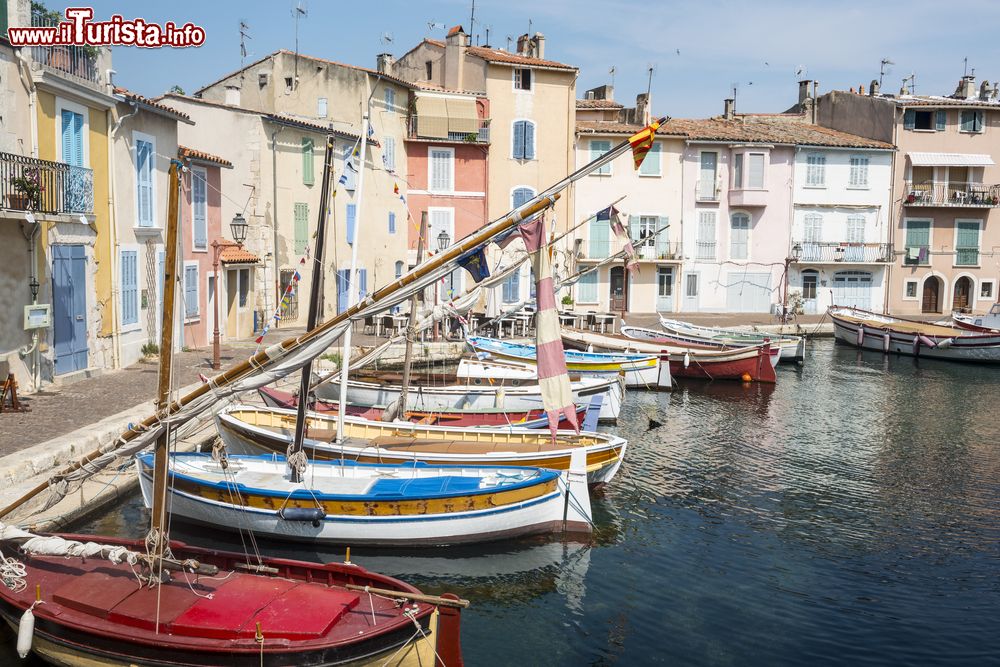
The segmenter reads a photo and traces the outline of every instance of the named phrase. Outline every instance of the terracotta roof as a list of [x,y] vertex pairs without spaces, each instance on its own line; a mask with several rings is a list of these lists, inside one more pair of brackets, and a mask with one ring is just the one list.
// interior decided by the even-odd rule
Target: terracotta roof
[[424,42],[438,47],[445,48],[446,46],[445,42],[438,40],[430,38],[424,38]]
[[735,142],[879,149],[894,149],[894,145],[827,128],[796,121],[792,118],[750,116],[746,117],[738,116],[731,121],[718,117],[707,119],[671,119],[658,133],[680,134],[692,140]]
[[194,124],[189,115],[172,108],[157,101],[146,97],[122,87],[115,87],[114,93],[127,101],[135,103],[151,110],[160,112],[177,120],[190,124]]
[[[583,134],[613,134],[632,135],[644,128],[642,125],[637,125],[622,123],[614,121],[576,121],[576,128],[577,132]],[[658,136],[666,135],[669,136],[686,136],[681,132],[675,131],[665,126],[656,131]]]
[[187,158],[199,161],[212,163],[227,168],[233,168],[233,164],[229,161],[225,159],[215,155],[195,149],[178,145],[178,155],[183,158]]
[[932,96],[909,96],[905,97],[883,97],[883,99],[888,99],[899,106],[910,107],[937,107],[941,106],[960,107],[993,108],[1000,108],[1000,101],[981,100],[977,98],[973,99],[966,99]]
[[576,108],[581,109],[619,109],[624,108],[622,104],[610,100],[600,99],[578,99],[576,102]]
[[468,54],[481,58],[489,62],[504,64],[547,67],[570,70],[578,70],[575,66],[543,59],[525,56],[498,49],[476,46],[471,46],[466,49]]
[[[280,114],[263,114],[266,119],[276,123],[296,127],[323,134],[331,134],[352,141],[358,141],[359,135],[325,126],[308,120]],[[379,142],[373,138],[369,138],[369,145],[380,146]]]
[[220,253],[220,261],[223,263],[259,263],[260,261],[258,257],[245,249],[234,242],[228,240],[224,240],[219,243],[223,247]]
[[461,25],[454,26],[448,31],[447,36],[450,37],[460,33],[463,33],[464,31]]

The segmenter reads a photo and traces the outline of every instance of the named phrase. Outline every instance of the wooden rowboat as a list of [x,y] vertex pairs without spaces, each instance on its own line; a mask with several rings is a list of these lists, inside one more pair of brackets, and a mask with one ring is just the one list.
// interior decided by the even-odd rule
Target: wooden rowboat
[[804,361],[805,337],[785,334],[768,334],[729,328],[700,326],[677,320],[660,317],[660,324],[666,334],[676,341],[710,345],[720,345],[724,348],[743,347],[763,344],[768,341],[772,347],[780,347],[781,352],[780,362],[799,362]]
[[[586,452],[579,450],[573,453],[570,470],[561,472],[533,467],[485,466],[431,466],[421,463],[391,464],[364,464],[336,461],[311,462],[300,483],[289,480],[287,459],[280,456],[232,456],[221,462],[206,454],[178,453],[170,456],[171,511],[174,516],[213,527],[249,531],[272,538],[316,543],[381,546],[433,546],[489,541],[535,534],[591,532],[592,520],[585,471]],[[149,454],[138,457],[139,478],[144,498],[152,497],[152,458]]]
[[885,315],[848,307],[831,307],[828,312],[834,324],[834,335],[837,340],[859,348],[918,357],[991,364],[1000,362],[1000,333],[976,333],[956,327],[923,322]]
[[702,347],[683,347],[663,337],[660,332],[639,327],[623,326],[620,335],[604,334],[576,329],[563,329],[562,333],[564,344],[574,346],[621,351],[631,350],[665,356],[669,360],[671,376],[686,378],[749,381],[774,383],[777,379],[774,368],[781,353],[780,349],[772,349],[769,344],[725,350]]
[[[520,428],[488,429],[481,428],[465,429],[443,426],[374,422],[352,417],[344,417],[345,438],[338,443],[336,436],[337,418],[311,412],[307,416],[305,448],[310,460],[350,460],[365,463],[403,463],[419,461],[432,465],[499,465],[543,467],[558,470],[568,470],[573,451],[584,450],[589,483],[597,485],[609,482],[617,472],[624,457],[627,441],[607,433],[559,431],[555,443],[547,431]],[[236,454],[284,453],[294,435],[296,411],[245,406],[233,406],[215,415],[218,431],[228,450]]]

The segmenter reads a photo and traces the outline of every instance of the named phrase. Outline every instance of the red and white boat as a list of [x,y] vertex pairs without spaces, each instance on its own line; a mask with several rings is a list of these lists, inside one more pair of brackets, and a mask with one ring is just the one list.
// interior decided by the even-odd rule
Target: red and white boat
[[992,305],[990,311],[984,315],[953,313],[952,318],[954,325],[960,328],[981,333],[1000,333],[1000,302]]

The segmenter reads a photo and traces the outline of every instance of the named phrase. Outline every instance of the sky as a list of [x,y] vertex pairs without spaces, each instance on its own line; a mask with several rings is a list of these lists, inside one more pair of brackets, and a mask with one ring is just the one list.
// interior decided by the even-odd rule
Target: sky
[[[715,1],[549,0],[477,0],[472,43],[485,43],[487,25],[491,46],[502,47],[530,29],[546,35],[546,58],[580,67],[577,92],[611,82],[613,66],[616,101],[629,105],[648,87],[649,67],[653,68],[651,87],[654,113],[680,117],[705,117],[722,113],[724,100],[736,86],[737,112],[782,112],[797,101],[798,79],[817,79],[820,92],[862,86],[879,77],[881,60],[890,59],[882,90],[897,93],[903,78],[914,74],[917,94],[952,94],[967,64],[979,79],[1000,80],[1000,43],[989,26],[1000,25],[1000,2],[965,0],[960,12],[946,11],[938,1],[863,2],[796,0]],[[308,13],[298,24],[300,53],[374,68],[377,53],[404,54],[425,36],[444,39],[445,27],[461,23],[469,33],[472,0],[372,0],[362,3],[341,0],[193,1],[158,2],[93,0],[96,20],[118,13],[157,22],[193,22],[207,30],[203,47],[183,49],[114,48],[115,83],[152,97],[176,84],[189,93],[240,67],[239,21],[249,24],[248,63],[280,48],[295,49],[294,9],[299,3]],[[47,0],[49,8],[63,10],[63,5]]]

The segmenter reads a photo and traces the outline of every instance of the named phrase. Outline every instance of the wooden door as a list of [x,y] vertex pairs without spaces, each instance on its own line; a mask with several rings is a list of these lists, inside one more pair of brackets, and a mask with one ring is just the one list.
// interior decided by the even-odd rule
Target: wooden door
[[971,300],[971,280],[967,277],[962,277],[956,281],[954,291],[953,306],[953,310],[960,310],[969,309]]
[[940,299],[940,280],[935,277],[931,277],[924,281],[922,300],[922,312],[927,313],[937,313],[941,312],[939,307]]
[[626,273],[624,268],[620,266],[611,267],[610,274],[610,292],[609,296],[610,310],[614,312],[622,312],[628,310],[627,297],[627,293],[628,289]]

